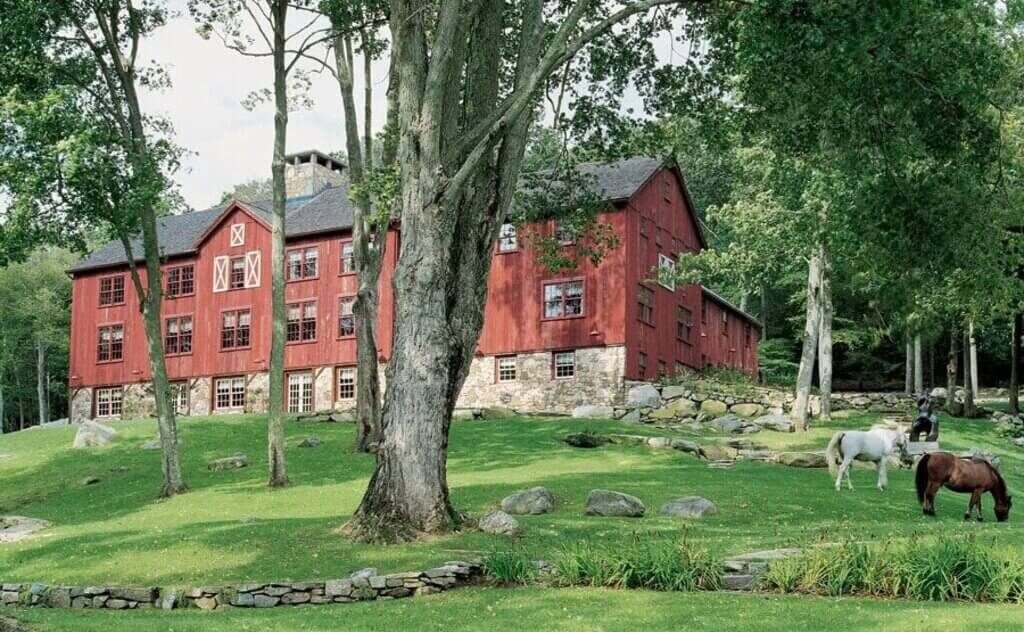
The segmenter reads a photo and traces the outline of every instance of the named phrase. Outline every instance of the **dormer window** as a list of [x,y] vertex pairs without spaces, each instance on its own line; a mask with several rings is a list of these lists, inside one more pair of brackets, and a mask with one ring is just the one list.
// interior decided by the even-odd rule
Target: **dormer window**
[[239,246],[243,246],[245,243],[245,225],[243,222],[238,224],[232,224],[230,228],[230,246],[234,247]]

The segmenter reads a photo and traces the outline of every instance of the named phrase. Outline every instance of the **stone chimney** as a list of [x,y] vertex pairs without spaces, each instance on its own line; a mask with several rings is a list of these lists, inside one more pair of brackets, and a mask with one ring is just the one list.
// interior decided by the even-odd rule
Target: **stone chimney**
[[289,199],[311,197],[332,186],[337,186],[343,183],[345,179],[343,175],[344,165],[323,153],[315,150],[311,150],[287,155],[286,157],[285,175],[286,195]]

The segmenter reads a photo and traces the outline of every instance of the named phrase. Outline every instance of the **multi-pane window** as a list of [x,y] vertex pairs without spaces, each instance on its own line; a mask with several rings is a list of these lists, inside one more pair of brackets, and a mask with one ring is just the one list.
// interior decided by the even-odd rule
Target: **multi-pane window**
[[583,314],[583,296],[584,286],[582,280],[569,281],[543,284],[544,298],[544,318],[555,318],[577,316]]
[[304,373],[293,373],[288,375],[288,401],[287,399],[288,412],[298,413],[311,411],[313,407],[313,378],[311,373],[306,372]]
[[516,226],[510,223],[505,223],[501,225],[498,240],[498,252],[510,252],[518,249]]
[[654,324],[653,310],[654,302],[654,292],[649,288],[641,284],[638,288],[638,297],[639,319],[648,324]]
[[168,269],[166,272],[166,294],[168,298],[190,295],[194,293],[194,265],[186,265]]
[[575,243],[576,237],[575,231],[565,220],[556,219],[555,222],[554,234],[555,238],[559,244],[564,245]]
[[316,340],[316,317],[317,313],[315,301],[291,304],[287,306],[287,316],[286,341],[291,342],[300,342]]
[[691,335],[693,322],[692,311],[683,306],[677,306],[677,338],[687,343],[691,343]]
[[722,317],[720,323],[720,331],[722,335],[726,336],[728,335],[728,331],[729,317],[728,312],[723,309],[721,313]]
[[310,248],[296,249],[288,251],[287,259],[288,265],[288,280],[297,280],[315,278],[318,276],[318,263],[319,247],[308,247]]
[[168,318],[166,322],[165,345],[165,353],[169,355],[178,354],[187,354],[192,352],[193,320],[191,316],[182,316],[178,317]]
[[97,358],[98,362],[106,362],[123,360],[123,348],[124,328],[122,324],[118,324],[99,327],[98,332]]
[[555,378],[571,378],[575,376],[575,370],[576,366],[575,359],[575,351],[564,351],[553,353],[553,372]]
[[641,351],[638,355],[638,369],[641,376],[645,376],[647,368],[647,354]]
[[229,289],[240,289],[246,287],[245,278],[245,257],[233,257],[230,261]]
[[517,377],[517,356],[502,356],[497,358],[497,382],[508,382],[515,381]]
[[221,342],[221,349],[236,349],[249,347],[250,343],[251,313],[249,309],[228,311],[222,313]]
[[354,260],[354,251],[353,242],[349,240],[341,241],[340,252],[340,274],[350,274],[356,272]]
[[357,371],[355,367],[339,367],[337,370],[337,400],[351,400],[356,398],[356,389]]
[[671,257],[659,253],[659,264],[658,268],[659,278],[659,283],[664,287],[673,291],[675,290],[675,262]]
[[99,306],[117,305],[124,303],[124,275],[106,277],[99,279]]
[[122,387],[114,387],[110,388],[100,388],[95,390],[95,413],[97,417],[120,417],[122,410],[122,403],[123,391]]
[[347,296],[339,298],[339,313],[338,337],[350,337],[355,335],[355,320],[353,308],[355,297]]
[[172,402],[174,409],[175,415],[188,415],[189,411],[190,393],[189,385],[188,381],[182,381],[178,382],[171,382],[169,386],[171,390]]
[[237,377],[219,378],[215,380],[215,395],[214,408],[217,410],[230,409],[239,409],[244,408],[245,402],[245,377]]

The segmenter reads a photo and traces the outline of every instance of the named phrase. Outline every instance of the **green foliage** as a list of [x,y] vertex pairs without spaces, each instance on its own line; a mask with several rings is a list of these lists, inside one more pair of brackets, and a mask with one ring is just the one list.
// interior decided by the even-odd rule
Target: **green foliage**
[[587,541],[569,545],[558,553],[553,563],[557,582],[564,585],[585,586],[600,586],[618,588],[639,588],[666,591],[683,591],[716,590],[721,586],[722,563],[706,549],[696,544],[685,535],[676,539],[653,533],[634,535],[632,542],[626,545],[610,546]]
[[494,582],[504,585],[525,585],[534,582],[538,576],[538,570],[537,566],[524,549],[511,549],[509,550],[495,550],[484,557],[482,564],[485,575]]
[[782,592],[803,592],[833,596],[856,595],[941,601],[955,600],[997,602],[1020,602],[1024,597],[1024,559],[1018,551],[980,542],[970,537],[947,537],[909,542],[871,544],[851,543],[816,548],[801,556],[782,560],[772,564],[764,577],[764,587]]
[[766,384],[787,387],[794,385],[800,365],[795,359],[796,355],[792,339],[774,338],[759,343],[758,347],[759,363],[762,381]]

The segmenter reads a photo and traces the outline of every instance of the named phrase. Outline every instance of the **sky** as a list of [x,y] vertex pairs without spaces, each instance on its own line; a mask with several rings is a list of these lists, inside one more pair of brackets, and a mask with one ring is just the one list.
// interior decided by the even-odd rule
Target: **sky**
[[[195,209],[204,209],[217,203],[222,193],[236,184],[258,177],[269,177],[273,142],[273,108],[265,104],[249,112],[240,103],[253,90],[272,86],[271,58],[248,58],[228,49],[217,39],[204,40],[195,32],[195,23],[188,14],[184,0],[176,0],[169,3],[180,14],[166,26],[155,31],[141,46],[140,59],[155,60],[167,68],[173,84],[169,90],[143,94],[144,111],[167,117],[174,125],[176,142],[190,152],[176,178],[186,202]],[[287,152],[315,149],[328,152],[343,148],[344,140],[340,96],[333,75],[322,73],[313,76],[313,109],[293,111],[289,116]],[[385,113],[386,63],[376,67],[374,109],[375,126],[379,131]],[[355,85],[358,112],[362,112],[362,80],[357,75]]]

